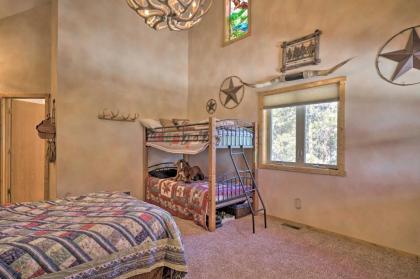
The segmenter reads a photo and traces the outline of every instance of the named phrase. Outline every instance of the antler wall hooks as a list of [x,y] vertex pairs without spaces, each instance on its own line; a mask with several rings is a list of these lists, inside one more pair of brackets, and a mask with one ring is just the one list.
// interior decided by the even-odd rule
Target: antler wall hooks
[[128,113],[127,115],[120,114],[119,110],[116,111],[118,112],[111,111],[105,108],[101,113],[98,113],[98,119],[105,120],[116,121],[133,122],[137,120],[139,116],[139,114],[135,112],[133,116],[132,113]]

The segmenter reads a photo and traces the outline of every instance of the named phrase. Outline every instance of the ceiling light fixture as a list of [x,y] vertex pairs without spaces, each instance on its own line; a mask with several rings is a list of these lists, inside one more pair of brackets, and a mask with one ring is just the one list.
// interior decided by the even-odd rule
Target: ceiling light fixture
[[156,30],[161,30],[167,28],[173,31],[188,30],[202,20],[202,16],[206,14],[212,5],[212,0],[127,0],[128,5],[140,16],[145,19],[145,23],[150,27]]

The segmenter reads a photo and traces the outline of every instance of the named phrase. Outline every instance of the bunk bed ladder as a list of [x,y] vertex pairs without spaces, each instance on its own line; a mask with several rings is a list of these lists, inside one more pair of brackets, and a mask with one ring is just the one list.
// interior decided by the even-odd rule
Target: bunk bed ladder
[[[242,189],[245,194],[246,200],[249,207],[252,215],[252,219],[253,233],[255,233],[255,217],[257,213],[263,211],[264,217],[264,225],[266,229],[267,227],[266,208],[258,188],[254,175],[249,166],[248,160],[247,160],[244,148],[241,144],[240,151],[236,152],[233,151],[232,146],[229,146],[229,153],[232,161]],[[243,179],[244,178],[240,175],[244,173],[248,173],[252,180],[252,190],[247,190],[244,183]],[[236,162],[234,156],[242,157],[244,163],[245,163],[246,170],[239,170]],[[262,208],[254,210],[251,202],[252,196],[259,199],[259,201],[261,204]]]

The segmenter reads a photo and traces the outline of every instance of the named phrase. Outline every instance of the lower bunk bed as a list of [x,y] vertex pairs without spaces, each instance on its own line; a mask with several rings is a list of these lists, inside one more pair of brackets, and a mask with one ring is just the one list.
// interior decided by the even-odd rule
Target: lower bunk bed
[[187,272],[183,246],[178,227],[170,214],[157,206],[149,204],[122,193],[110,192],[102,192],[52,201],[12,204],[0,207],[0,278],[34,278],[38,277],[46,279],[77,278],[134,278],[138,279],[155,278],[183,278]]
[[[176,166],[172,163],[163,163],[149,167],[149,171],[146,186],[146,201],[156,205],[166,210],[175,216],[185,219],[192,220],[203,228],[208,229],[209,202],[209,186],[208,179],[201,181],[194,181],[190,183],[186,183],[182,181],[174,181],[173,178],[176,174]],[[244,173],[241,177],[245,187],[241,186],[238,175],[225,175],[217,180],[216,185],[215,192],[216,210],[231,205],[241,203],[246,201],[246,196],[244,192],[252,189],[252,177],[248,174]]]

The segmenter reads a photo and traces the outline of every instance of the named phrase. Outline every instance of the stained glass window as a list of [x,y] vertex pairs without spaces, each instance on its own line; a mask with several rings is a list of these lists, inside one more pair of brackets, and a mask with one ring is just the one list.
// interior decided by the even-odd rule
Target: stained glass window
[[235,41],[239,39],[244,38],[250,34],[250,0],[225,0],[225,43],[229,43]]

